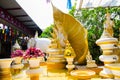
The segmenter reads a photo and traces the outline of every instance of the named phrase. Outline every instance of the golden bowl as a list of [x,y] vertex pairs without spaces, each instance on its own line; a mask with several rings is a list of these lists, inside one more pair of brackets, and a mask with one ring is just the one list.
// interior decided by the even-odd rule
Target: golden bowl
[[74,70],[70,72],[71,76],[73,76],[79,79],[90,79],[95,76],[96,73],[94,71],[86,69],[81,69],[79,70]]

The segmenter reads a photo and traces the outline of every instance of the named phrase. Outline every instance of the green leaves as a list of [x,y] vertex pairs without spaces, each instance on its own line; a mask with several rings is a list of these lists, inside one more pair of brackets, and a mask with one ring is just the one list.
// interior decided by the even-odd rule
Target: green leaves
[[39,37],[46,38],[51,38],[52,36],[51,37],[51,32],[53,32],[52,27],[55,25],[52,24],[48,27],[47,27]]
[[95,42],[96,42],[97,39],[99,39],[103,31],[103,24],[105,20],[105,15],[107,12],[107,8],[109,13],[110,12],[113,16],[113,13],[116,17],[113,18],[113,19],[115,26],[113,29],[114,29],[114,37],[118,38],[119,31],[120,25],[120,9],[119,7],[115,7],[109,8],[97,7],[99,8],[89,9],[82,9],[78,11],[76,15],[74,15],[76,19],[77,19],[83,24],[86,29],[88,29],[88,43],[90,52],[92,55],[94,60],[95,59],[99,65],[101,62],[100,62],[98,57],[102,54],[102,50],[101,52],[99,45],[98,47]]

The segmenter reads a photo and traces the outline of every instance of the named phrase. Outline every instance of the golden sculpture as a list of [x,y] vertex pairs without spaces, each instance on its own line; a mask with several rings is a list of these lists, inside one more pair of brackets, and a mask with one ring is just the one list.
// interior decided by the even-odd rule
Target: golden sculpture
[[106,31],[111,35],[109,36],[113,36],[114,32],[113,34],[113,29],[114,23],[110,18],[110,13],[107,12],[106,17],[106,21],[104,23],[104,27]]
[[76,56],[76,55],[68,40],[66,42],[66,47],[64,53],[64,57],[71,57],[75,58]]
[[76,56],[76,55],[68,40],[66,40],[65,43],[66,43],[66,47],[64,52],[64,56],[67,62],[66,68],[68,69],[68,73],[70,73],[72,69],[73,70],[75,67],[75,65],[73,63],[74,59]]
[[92,55],[91,55],[89,50],[88,49],[88,54],[86,56],[87,63],[86,67],[92,68],[93,67],[97,67],[96,62],[95,64],[95,60],[92,59]]
[[48,54],[49,55],[47,59],[47,66],[48,70],[53,69],[64,69],[66,65],[66,61],[64,57],[64,50],[63,45],[60,44],[63,43],[65,38],[64,37],[64,36],[61,32],[61,30],[57,30],[59,29],[55,26],[53,28],[53,32],[51,33],[52,37],[51,39],[51,43],[49,47],[46,51]]
[[63,30],[66,34],[66,36],[63,36],[66,38],[67,36],[67,38],[75,52],[76,56],[75,59],[75,63],[80,64],[84,64],[86,59],[86,57],[88,50],[88,46],[87,35],[87,31],[81,24],[81,23],[74,18],[68,14],[66,14],[60,11],[60,10],[53,6],[53,12],[54,22],[55,26],[59,29],[57,30],[61,30],[61,33]]
[[[52,36],[51,43],[50,47],[53,48],[60,48],[58,49],[64,48],[65,44],[65,42],[64,42],[66,38],[65,39],[65,34],[62,30],[62,28],[57,28],[55,25],[53,28],[53,32],[51,34]],[[55,45],[56,43],[56,47]],[[64,33],[64,34],[63,35],[63,33]]]
[[93,60],[92,57],[92,55],[90,55],[90,51],[89,50],[87,56],[86,54],[86,59],[88,62]]

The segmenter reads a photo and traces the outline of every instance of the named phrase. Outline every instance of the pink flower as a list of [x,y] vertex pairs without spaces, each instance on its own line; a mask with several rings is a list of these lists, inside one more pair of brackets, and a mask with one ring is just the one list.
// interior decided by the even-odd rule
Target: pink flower
[[29,48],[28,48],[25,53],[24,58],[24,59],[31,58],[36,58],[41,56],[42,57],[46,56],[45,55],[40,49],[33,47]]
[[16,50],[12,52],[11,55],[12,59],[14,57],[22,57],[23,55],[23,51],[21,50]]

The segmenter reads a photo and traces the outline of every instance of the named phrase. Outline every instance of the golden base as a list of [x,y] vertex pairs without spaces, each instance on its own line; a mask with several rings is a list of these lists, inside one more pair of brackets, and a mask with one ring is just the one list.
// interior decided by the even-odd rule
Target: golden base
[[47,67],[48,71],[50,69],[65,69],[66,67],[66,63],[64,62],[47,62]]
[[98,74],[104,69],[102,68],[86,68],[96,72],[96,74]]
[[11,71],[12,75],[16,75],[21,73],[22,71],[22,69],[12,69]]
[[39,80],[39,75],[30,75],[30,80]]
[[12,80],[12,78],[11,77],[5,78],[1,78],[0,76],[0,80]]
[[12,80],[12,78],[11,73],[0,73],[0,80]]

